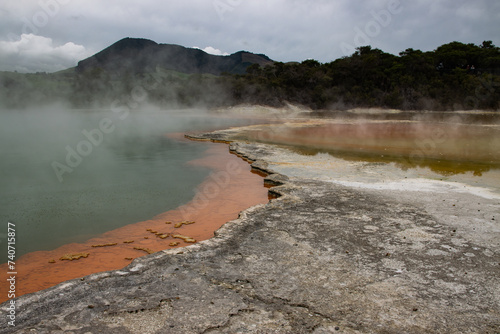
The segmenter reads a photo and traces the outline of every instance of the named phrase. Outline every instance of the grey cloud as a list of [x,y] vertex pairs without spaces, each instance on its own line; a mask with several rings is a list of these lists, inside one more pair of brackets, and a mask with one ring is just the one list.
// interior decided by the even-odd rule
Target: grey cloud
[[[426,51],[435,49],[439,45],[453,41],[478,44],[485,40],[492,40],[497,46],[500,41],[497,33],[500,29],[500,2],[485,0],[399,0],[401,11],[391,17],[389,25],[375,27],[373,13],[384,11],[394,0],[327,1],[283,0],[268,1],[206,0],[167,1],[155,0],[133,1],[63,0],[39,0],[43,4],[61,2],[55,15],[47,15],[49,19],[45,25],[39,27],[35,25],[37,35],[51,38],[56,45],[63,45],[69,42],[84,46],[86,50],[95,52],[124,37],[145,37],[160,43],[173,43],[188,46],[211,47],[230,53],[243,50],[266,54],[273,59],[282,61],[301,60],[313,58],[325,63],[344,56],[341,46],[346,43],[356,47],[355,39],[359,30],[366,34],[366,27],[371,28],[368,44],[395,54],[410,47]],[[8,41],[13,36],[19,37],[26,22],[42,11],[39,1],[27,0],[11,2],[0,11],[0,40]]]

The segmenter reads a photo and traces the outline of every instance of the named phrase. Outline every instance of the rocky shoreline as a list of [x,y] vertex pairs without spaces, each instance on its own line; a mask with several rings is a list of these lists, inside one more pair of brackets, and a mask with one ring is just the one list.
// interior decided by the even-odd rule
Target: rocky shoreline
[[[282,159],[291,156],[291,152],[277,146],[237,141],[230,144],[230,150],[253,163],[254,168],[268,173],[266,182],[276,186],[269,190],[278,197],[267,204],[253,207],[241,213],[239,218],[224,225],[213,238],[185,248],[162,251],[137,259],[121,270],[99,273],[60,284],[52,288],[16,299],[16,327],[7,327],[8,304],[3,304],[0,313],[0,333],[315,333],[500,333],[500,229],[498,225],[499,197],[480,196],[466,192],[449,194],[431,192],[360,188],[337,183],[320,177],[307,177],[302,168]],[[231,141],[231,130],[201,135],[197,139]]]

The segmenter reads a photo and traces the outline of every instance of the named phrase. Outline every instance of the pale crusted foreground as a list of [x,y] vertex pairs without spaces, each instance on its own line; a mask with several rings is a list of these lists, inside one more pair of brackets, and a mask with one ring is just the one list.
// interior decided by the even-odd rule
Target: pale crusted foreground
[[[97,274],[64,283],[50,289],[18,299],[17,331],[23,333],[331,333],[500,333],[500,244],[498,220],[499,199],[477,198],[471,194],[459,193],[453,198],[464,205],[440,209],[440,194],[351,188],[323,180],[273,174],[267,179],[284,184],[270,190],[283,196],[267,205],[249,209],[237,220],[223,226],[215,238],[186,248],[157,253],[137,259],[123,270]],[[278,159],[283,150],[269,145],[239,143],[231,146],[234,151],[257,161],[256,166],[263,169],[271,168],[264,162],[269,156]],[[0,319],[1,333],[17,332],[7,328],[4,306]]]

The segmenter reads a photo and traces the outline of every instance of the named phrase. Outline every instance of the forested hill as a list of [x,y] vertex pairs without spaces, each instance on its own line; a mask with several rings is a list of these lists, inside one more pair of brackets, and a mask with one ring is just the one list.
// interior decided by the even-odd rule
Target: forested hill
[[163,107],[226,106],[244,103],[279,106],[287,102],[305,105],[313,109],[341,109],[359,107],[375,107],[411,110],[453,110],[476,109],[500,110],[500,49],[488,40],[479,45],[454,42],[440,46],[436,50],[425,52],[408,48],[396,56],[368,46],[360,47],[353,55],[325,63],[309,60],[298,63],[273,62],[266,56],[243,52],[224,57],[209,55],[200,50],[162,44],[142,39],[124,39],[83,61],[75,68],[52,74],[43,73],[25,74],[6,72],[0,73],[0,106],[11,108],[25,107],[31,104],[49,104],[60,99],[68,102],[75,107],[93,107],[108,108],[112,105],[121,104],[137,107],[141,103],[152,103]]
[[201,73],[219,75],[223,73],[240,74],[245,73],[247,67],[253,64],[261,66],[269,65],[274,62],[265,55],[257,55],[243,51],[238,52],[228,56],[218,56],[209,54],[199,49],[191,48],[170,44],[159,44],[151,40],[134,38],[124,38],[93,56],[79,62],[76,69],[78,73],[99,69],[105,71],[110,75],[121,75],[127,72],[136,74],[154,71],[158,66],[166,70],[170,70],[188,74]]

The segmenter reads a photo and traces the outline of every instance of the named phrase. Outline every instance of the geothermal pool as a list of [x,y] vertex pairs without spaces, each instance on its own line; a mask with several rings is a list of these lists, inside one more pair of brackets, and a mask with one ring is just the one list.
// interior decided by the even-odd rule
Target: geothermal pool
[[321,152],[330,154],[335,157],[350,161],[364,161],[386,163],[393,163],[402,169],[417,168],[426,168],[444,175],[466,173],[470,172],[478,176],[487,171],[500,169],[500,126],[494,123],[482,124],[469,124],[448,121],[376,120],[334,120],[316,120],[264,127],[260,126],[251,127],[240,134],[238,138],[285,145],[305,155],[314,155]]
[[[131,113],[124,119],[111,111],[101,110],[71,110],[56,108],[43,110],[1,111],[0,116],[0,149],[2,156],[0,163],[0,175],[2,186],[0,190],[0,240],[2,248],[6,250],[7,222],[16,223],[16,257],[30,252],[54,249],[64,244],[83,241],[119,227],[145,220],[186,203],[195,196],[195,189],[210,173],[209,167],[187,163],[201,156],[207,148],[198,143],[178,140],[169,137],[167,133],[199,131],[250,123],[242,120],[216,118],[200,110],[165,111],[157,110],[145,110]],[[0,263],[7,262],[7,251],[2,251]]]

